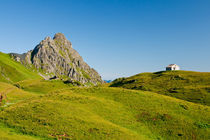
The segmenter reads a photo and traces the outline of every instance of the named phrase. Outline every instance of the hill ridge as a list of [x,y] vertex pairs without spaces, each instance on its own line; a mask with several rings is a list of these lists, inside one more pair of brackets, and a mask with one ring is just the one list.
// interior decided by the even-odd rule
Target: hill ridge
[[170,96],[189,101],[202,104],[205,105],[210,105],[210,72],[204,72],[184,71],[158,71],[160,72],[148,73],[142,73],[126,78],[120,78],[113,81],[110,86],[113,87],[123,87],[123,88],[139,90],[150,91]]

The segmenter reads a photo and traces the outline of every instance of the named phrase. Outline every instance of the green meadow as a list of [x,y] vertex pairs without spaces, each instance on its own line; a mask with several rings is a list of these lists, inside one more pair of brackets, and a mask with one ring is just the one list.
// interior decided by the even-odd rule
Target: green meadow
[[41,78],[38,74],[34,69],[25,68],[23,65],[18,62],[13,61],[8,54],[5,54],[0,52],[0,81],[5,82],[14,83],[22,80],[31,79],[37,79]]
[[203,72],[183,71],[160,71],[162,72],[148,73],[142,73],[126,78],[119,78],[112,82],[111,87],[119,87],[138,90],[149,91],[161,94],[178,98],[184,100],[205,105],[210,105],[210,72]]
[[[55,139],[65,139],[69,140],[73,139],[91,140],[89,139],[101,140],[103,139],[130,140],[204,140],[210,138],[210,107],[201,103],[196,103],[183,100],[166,95],[162,95],[155,91],[135,90],[118,87],[110,87],[103,85],[88,87],[79,87],[56,80],[48,81],[41,78],[35,71],[25,68],[21,64],[10,59],[8,55],[1,54],[0,58],[8,61],[0,60],[1,64],[0,93],[3,99],[0,103],[0,139],[6,140]],[[208,79],[199,78],[207,85],[200,84],[201,89],[210,85],[204,80]],[[187,84],[182,86],[186,88]],[[189,73],[194,74],[194,72]]]

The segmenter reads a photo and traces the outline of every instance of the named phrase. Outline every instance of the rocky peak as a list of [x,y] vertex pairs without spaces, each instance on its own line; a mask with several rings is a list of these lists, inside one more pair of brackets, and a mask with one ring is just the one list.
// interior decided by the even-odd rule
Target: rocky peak
[[43,40],[48,41],[52,40],[51,37],[44,37],[46,38]]
[[[102,83],[102,80],[99,74],[86,63],[84,61],[77,51],[72,48],[72,46],[71,42],[67,40],[63,33],[57,33],[53,38],[47,37],[38,44],[33,50],[28,52],[29,53],[24,54],[24,57],[19,58],[23,64],[28,66],[35,65],[33,66],[43,74],[40,75],[48,75],[49,79],[56,76],[60,79],[64,80],[68,79],[81,82],[83,84],[87,83],[91,83],[95,84]],[[16,61],[18,56],[13,55],[13,57]]]
[[72,45],[70,41],[66,39],[67,38],[63,35],[65,34],[60,33],[56,33],[53,38],[54,42],[55,40],[56,45],[60,46],[61,47],[65,46],[68,47],[72,47]]
[[63,33],[56,33],[53,38],[55,40],[67,40]]

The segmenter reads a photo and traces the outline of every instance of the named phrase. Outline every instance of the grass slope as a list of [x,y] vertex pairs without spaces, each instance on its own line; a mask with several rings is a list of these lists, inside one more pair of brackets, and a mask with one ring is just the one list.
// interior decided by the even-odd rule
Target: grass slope
[[16,82],[27,79],[39,79],[41,78],[36,72],[32,72],[34,71],[28,69],[21,64],[11,59],[9,55],[0,52],[0,81],[3,82],[15,83]]
[[37,138],[30,136],[25,136],[21,134],[17,134],[16,131],[15,133],[13,129],[2,127],[5,125],[0,124],[0,140],[34,140]]
[[[98,139],[114,139],[125,140],[130,139],[134,140],[161,139],[209,139],[210,129],[210,107],[192,103],[174,98],[145,91],[130,90],[121,88],[101,87],[93,87],[89,88],[79,87],[73,87],[69,84],[65,84],[61,81],[50,81],[42,80],[38,74],[26,68],[19,63],[10,59],[9,55],[0,53],[0,96],[4,98],[0,102],[0,139],[6,139],[10,140],[19,139],[27,140],[34,139]],[[193,76],[189,74],[184,81],[182,74],[170,76],[176,80],[181,79],[176,85],[184,85],[183,88],[187,88],[197,90],[200,88],[205,90],[209,88],[208,77],[208,73],[203,73],[203,77],[192,72]],[[166,73],[155,73],[157,75],[162,76]],[[185,84],[187,77],[190,85]],[[166,87],[171,87],[166,84]],[[169,77],[167,74],[165,77]]]
[[24,89],[22,90],[27,91],[39,94],[50,93],[52,91],[59,89],[63,89],[68,88],[72,86],[71,84],[64,84],[64,82],[59,80],[55,80],[49,81],[37,79],[35,80],[24,80],[16,83],[15,85],[21,89]]
[[[12,104],[17,102],[20,101],[24,100],[28,98],[33,98],[31,97],[37,96],[37,95],[30,92],[27,92],[18,88],[17,87],[7,83],[0,82],[0,94],[3,98],[3,103],[6,103],[3,105],[8,104]],[[0,104],[2,104],[1,101]]]
[[[131,139],[209,139],[210,116],[209,107],[192,103],[174,98],[150,92],[142,91],[137,91],[118,88],[102,87],[83,88],[75,87],[69,87],[68,85],[64,85],[58,81],[38,81],[33,82],[31,80],[20,82],[19,83],[23,89],[18,89],[29,94],[37,94],[31,98],[25,98],[23,100],[2,108],[0,115],[0,124],[3,123],[6,129],[12,129],[17,135],[28,136],[38,139],[42,138],[47,139]],[[53,88],[49,90],[48,84]]]
[[[6,108],[14,104],[24,100],[27,99],[32,98],[38,95],[28,92],[24,91],[8,83],[6,83],[0,82],[0,96],[4,97],[3,98],[3,99],[0,103],[0,112]],[[0,123],[0,140],[15,140],[19,139],[24,140],[31,140],[35,139],[34,137],[30,136],[26,136],[22,134],[17,133],[14,129],[8,127],[2,123]]]
[[145,73],[137,74],[137,75],[126,78],[122,78],[114,80],[111,85],[113,87],[121,87],[129,89],[134,89],[139,90],[150,91],[174,97],[192,102],[199,103],[205,105],[210,105],[210,73],[208,72],[202,72],[182,71],[162,71],[164,72],[149,73]]

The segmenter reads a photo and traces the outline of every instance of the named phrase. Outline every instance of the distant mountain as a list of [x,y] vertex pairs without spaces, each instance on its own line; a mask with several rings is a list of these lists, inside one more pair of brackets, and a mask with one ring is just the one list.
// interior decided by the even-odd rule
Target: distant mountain
[[26,66],[29,67],[33,68],[33,67],[39,71],[40,75],[46,79],[58,78],[62,80],[70,80],[77,81],[83,84],[88,83],[92,83],[95,85],[103,82],[100,75],[92,68],[86,63],[84,62],[82,58],[77,51],[72,48],[72,43],[66,39],[66,37],[61,33],[57,33],[52,40],[50,37],[47,37],[43,40],[32,50],[26,53],[22,54],[18,54],[12,53],[10,54],[13,59],[20,62]]
[[103,80],[107,83],[111,83],[113,81],[111,80]]
[[210,106],[210,72],[202,72],[182,71],[164,71],[160,72],[150,73],[145,73],[137,74],[137,75],[126,78],[120,78],[113,81],[111,85],[113,87],[121,87],[129,89],[134,89],[139,90],[150,91],[174,97],[192,102],[198,103]]

